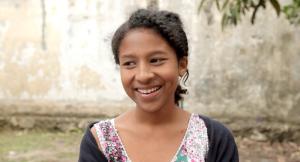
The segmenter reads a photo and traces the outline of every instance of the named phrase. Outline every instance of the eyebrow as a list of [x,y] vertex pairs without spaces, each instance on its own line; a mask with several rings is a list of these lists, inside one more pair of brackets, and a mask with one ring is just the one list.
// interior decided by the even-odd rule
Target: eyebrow
[[[147,58],[148,57],[155,55],[162,55],[166,52],[164,52],[160,50],[154,50],[156,51],[152,51],[148,54]],[[133,58],[137,57],[133,54],[129,53],[128,54],[124,54],[119,58]]]
[[135,58],[135,56],[131,54],[125,54],[120,57],[121,58]]

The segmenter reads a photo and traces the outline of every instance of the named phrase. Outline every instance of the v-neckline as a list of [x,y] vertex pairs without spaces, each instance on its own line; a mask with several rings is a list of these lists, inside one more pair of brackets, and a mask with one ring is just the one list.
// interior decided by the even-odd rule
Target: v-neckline
[[[187,135],[189,131],[192,119],[194,115],[193,113],[192,113],[189,118],[187,127],[185,131],[185,133],[178,148],[177,149],[177,150],[173,156],[172,157],[170,162],[175,162],[176,159],[178,154],[185,142]],[[115,133],[117,137],[117,138],[119,141],[127,159],[127,162],[132,162],[132,161],[128,155],[127,151],[126,150],[125,146],[122,141],[118,133],[118,131],[115,125],[115,118],[111,119],[112,126]]]

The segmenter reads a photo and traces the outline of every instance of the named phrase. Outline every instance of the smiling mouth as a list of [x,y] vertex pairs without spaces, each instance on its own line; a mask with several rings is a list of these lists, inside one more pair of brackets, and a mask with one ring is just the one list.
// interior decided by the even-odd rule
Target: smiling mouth
[[155,92],[159,90],[162,86],[157,86],[155,87],[146,89],[142,88],[136,88],[136,91],[142,94],[150,94]]

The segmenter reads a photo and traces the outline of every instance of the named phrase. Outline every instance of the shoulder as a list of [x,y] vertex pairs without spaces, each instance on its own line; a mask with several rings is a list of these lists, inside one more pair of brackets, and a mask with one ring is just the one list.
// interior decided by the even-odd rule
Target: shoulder
[[87,128],[89,128],[92,135],[93,135],[93,139],[94,138],[99,149],[100,150],[102,151],[100,146],[100,142],[98,136],[95,124],[92,125]]
[[220,137],[228,136],[232,136],[232,133],[231,132],[225,125],[218,121],[203,115],[198,115],[204,122],[207,128],[208,133],[209,137],[215,136]]
[[103,120],[98,122],[92,123],[88,126],[88,128],[96,141],[97,144],[100,150],[101,150],[101,140],[104,140],[110,136],[110,135],[113,131],[113,125],[111,120]]
[[81,141],[80,147],[79,160],[77,161],[82,162],[92,162],[101,161],[105,161],[105,157],[103,153],[100,150],[97,143],[97,138],[94,137],[93,128],[93,127],[96,122],[92,123],[90,123],[85,131],[85,132]]
[[207,128],[207,131],[209,143],[208,162],[214,161],[218,161],[222,162],[228,160],[226,161],[239,162],[237,146],[231,131],[223,124],[218,121],[208,117],[207,116],[199,115],[199,116],[204,122]]
[[96,136],[97,138],[96,130],[94,126],[97,122],[92,122],[94,123],[90,123],[87,127],[85,131],[82,139],[81,144],[86,144],[82,146],[93,147],[97,146],[97,140]]
[[84,135],[82,139],[82,141],[95,142],[97,141],[95,141],[96,139],[94,137],[95,132],[96,134],[95,130],[94,125],[95,124],[98,122],[94,122],[89,124],[88,125],[84,133]]
[[95,136],[96,138],[98,134],[98,137],[100,133],[108,133],[106,132],[111,131],[112,127],[113,129],[112,121],[108,119],[106,120],[104,120],[92,123],[88,126],[94,135],[97,135]]

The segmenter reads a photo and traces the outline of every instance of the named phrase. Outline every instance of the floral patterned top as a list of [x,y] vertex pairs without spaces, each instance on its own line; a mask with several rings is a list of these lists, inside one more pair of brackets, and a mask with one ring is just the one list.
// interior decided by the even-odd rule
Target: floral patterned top
[[[183,139],[176,153],[170,162],[204,162],[206,158],[208,151],[209,146],[208,141],[207,129],[203,120],[196,114],[192,114],[189,120],[188,126]],[[100,142],[100,146],[102,149],[104,154],[109,161],[116,162],[131,162],[131,161],[127,154],[124,146],[117,132],[117,129],[115,128],[114,119],[110,119],[108,120],[100,121],[94,125],[96,130],[97,135]]]

